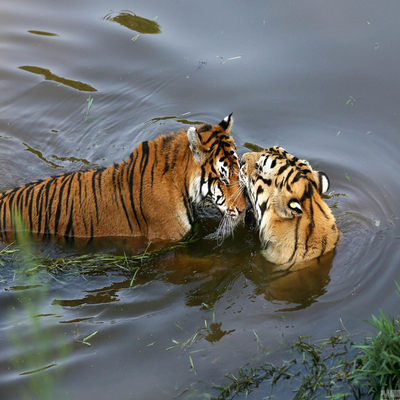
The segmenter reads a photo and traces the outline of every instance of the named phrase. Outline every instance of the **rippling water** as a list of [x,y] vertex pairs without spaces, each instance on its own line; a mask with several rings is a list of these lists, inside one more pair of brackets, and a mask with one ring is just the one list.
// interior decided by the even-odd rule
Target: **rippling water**
[[[203,393],[215,393],[211,385],[223,382],[225,374],[259,358],[259,341],[275,356],[299,336],[328,337],[344,326],[351,333],[369,334],[371,328],[362,321],[381,309],[394,314],[399,310],[393,280],[399,280],[400,236],[398,211],[399,186],[400,72],[398,1],[354,1],[316,2],[312,0],[268,2],[196,2],[60,1],[56,4],[37,0],[20,0],[0,4],[1,95],[0,100],[0,190],[4,190],[35,179],[82,168],[102,166],[125,159],[139,142],[203,121],[214,124],[233,110],[235,117],[234,133],[240,152],[245,152],[245,141],[266,147],[278,144],[329,174],[332,190],[327,201],[333,210],[343,235],[335,254],[319,265],[288,274],[276,275],[259,256],[258,234],[240,229],[219,248],[211,235],[219,224],[213,215],[203,217],[205,237],[198,245],[161,257],[152,267],[139,270],[131,287],[133,273],[114,272],[93,274],[59,273],[46,285],[40,274],[35,282],[19,280],[12,265],[3,265],[0,274],[0,397],[19,400],[24,392],[58,393],[54,397],[111,399],[200,398]],[[59,254],[69,249],[42,250]],[[37,390],[33,385],[36,378],[42,385]],[[34,299],[32,307],[25,305],[28,298]]]

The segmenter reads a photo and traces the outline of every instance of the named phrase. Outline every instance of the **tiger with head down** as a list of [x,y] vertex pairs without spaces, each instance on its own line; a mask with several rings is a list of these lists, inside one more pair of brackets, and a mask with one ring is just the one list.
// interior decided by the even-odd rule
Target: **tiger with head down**
[[78,171],[36,181],[0,194],[0,238],[6,241],[13,240],[15,228],[15,214],[20,216],[26,229],[42,237],[61,236],[71,241],[75,237],[85,238],[122,236],[143,237],[150,241],[163,240],[173,241],[181,239],[191,228],[194,222],[193,206],[207,199],[223,213],[225,223],[235,226],[245,212],[245,196],[240,193],[238,178],[239,165],[234,141],[230,133],[234,118],[230,115],[214,126],[206,124],[166,135],[162,135],[151,141],[144,141],[131,153],[129,159],[105,168],[85,171]]
[[320,196],[329,189],[329,178],[322,172],[314,171],[309,163],[290,154],[281,147],[271,147],[261,152],[250,152],[244,154],[241,161],[240,178],[242,188],[246,188],[247,193],[254,211],[255,218],[259,229],[259,234],[263,249],[262,253],[267,260],[275,264],[285,265],[289,268],[298,263],[321,257],[335,248],[340,236],[334,217],[330,209]]

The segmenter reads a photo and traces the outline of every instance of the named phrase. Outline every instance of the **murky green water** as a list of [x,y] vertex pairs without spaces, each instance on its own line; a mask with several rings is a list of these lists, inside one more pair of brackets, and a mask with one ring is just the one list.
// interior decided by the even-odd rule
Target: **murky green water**
[[[240,230],[219,248],[212,238],[202,240],[196,245],[164,256],[153,265],[139,270],[132,284],[133,271],[92,274],[58,273],[45,285],[45,275],[38,275],[35,282],[21,282],[12,264],[0,267],[0,398],[19,399],[24,391],[33,394],[32,381],[40,382],[38,391],[51,393],[50,398],[144,399],[201,398],[201,393],[215,393],[211,385],[224,383],[224,375],[249,362],[250,366],[264,360],[259,341],[278,360],[282,350],[299,336],[328,337],[344,326],[352,333],[370,334],[371,330],[363,321],[381,308],[392,314],[399,310],[393,280],[399,280],[399,181],[400,83],[399,20],[400,4],[396,1],[268,1],[246,2],[178,1],[59,1],[19,0],[0,3],[0,187],[1,191],[49,175],[95,166],[104,166],[126,158],[138,143],[197,121],[217,122],[233,110],[235,117],[234,136],[242,154],[245,141],[264,146],[279,144],[327,173],[331,181],[330,203],[343,235],[334,259],[325,260],[323,265],[274,279],[268,266],[259,259],[257,233]],[[204,235],[212,233],[218,222],[213,215],[203,218]],[[43,254],[61,254],[72,250],[49,247]]]

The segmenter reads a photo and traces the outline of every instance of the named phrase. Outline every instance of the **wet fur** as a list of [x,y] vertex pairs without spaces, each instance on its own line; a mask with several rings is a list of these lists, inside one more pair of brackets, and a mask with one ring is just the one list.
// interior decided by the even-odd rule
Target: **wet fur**
[[14,217],[16,213],[21,216],[26,229],[43,237],[55,235],[71,239],[78,237],[86,238],[119,236],[144,237],[150,240],[179,240],[191,229],[193,222],[193,205],[207,199],[216,204],[225,217],[234,225],[245,208],[245,199],[243,195],[238,196],[238,160],[234,141],[230,134],[233,119],[229,116],[215,126],[203,125],[196,129],[192,126],[189,130],[160,136],[154,140],[140,143],[127,160],[102,169],[74,172],[33,182],[3,193],[0,198],[0,236],[2,240],[12,240],[15,228]]
[[271,262],[277,264],[283,264],[288,267],[313,259],[318,259],[335,248],[340,235],[333,215],[330,209],[321,197],[322,192],[328,190],[329,182],[325,174],[314,170],[306,160],[300,160],[280,147],[273,147],[260,152],[251,152],[243,155],[240,176],[241,183],[246,189],[253,208],[259,231],[260,239],[264,249],[261,253]]

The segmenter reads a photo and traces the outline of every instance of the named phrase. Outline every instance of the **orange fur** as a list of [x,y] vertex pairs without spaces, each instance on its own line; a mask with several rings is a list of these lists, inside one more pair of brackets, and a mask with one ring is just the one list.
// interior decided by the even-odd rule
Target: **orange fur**
[[140,143],[127,160],[104,169],[72,172],[59,176],[46,178],[3,193],[0,198],[0,232],[3,240],[11,240],[15,226],[13,220],[14,213],[21,215],[27,230],[34,232],[42,236],[56,235],[68,238],[79,237],[85,238],[118,236],[143,237],[149,240],[179,240],[190,230],[193,223],[193,205],[209,198],[232,223],[236,224],[245,208],[245,198],[240,192],[238,181],[238,162],[234,141],[230,134],[233,118],[228,116],[216,126],[205,125],[185,131],[160,136],[154,140]]
[[335,248],[339,238],[339,231],[331,211],[321,197],[322,193],[328,189],[329,181],[325,174],[313,170],[307,161],[299,159],[288,153],[282,147],[272,147],[261,152],[247,153],[243,155],[240,176],[241,184],[246,187],[260,231],[260,238],[264,247],[263,254],[268,260],[276,264],[284,264],[291,267],[295,264],[320,257]]

